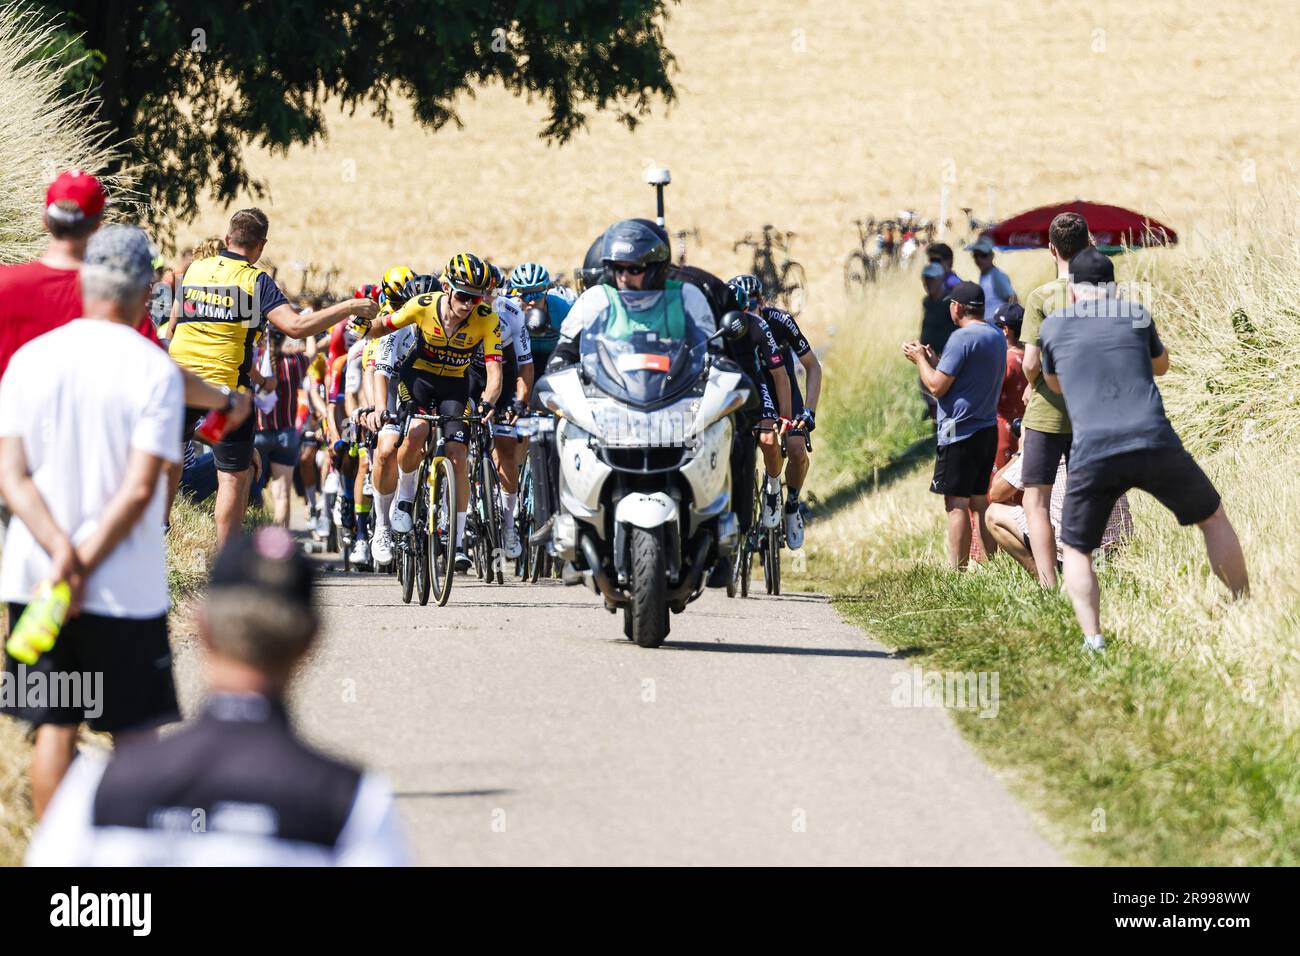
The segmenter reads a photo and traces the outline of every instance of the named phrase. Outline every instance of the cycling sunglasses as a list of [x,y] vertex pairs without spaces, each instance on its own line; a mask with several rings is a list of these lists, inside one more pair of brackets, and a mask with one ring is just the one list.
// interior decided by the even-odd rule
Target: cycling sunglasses
[[463,292],[459,290],[453,290],[453,295],[458,301],[473,305],[482,302],[484,298],[484,294],[472,294]]
[[637,265],[625,263],[611,263],[610,268],[615,274],[624,273],[635,276],[642,275],[646,270],[645,265]]
[[532,290],[528,291],[521,291],[517,292],[518,297],[525,303],[531,303],[541,301],[546,298],[546,294],[545,290]]

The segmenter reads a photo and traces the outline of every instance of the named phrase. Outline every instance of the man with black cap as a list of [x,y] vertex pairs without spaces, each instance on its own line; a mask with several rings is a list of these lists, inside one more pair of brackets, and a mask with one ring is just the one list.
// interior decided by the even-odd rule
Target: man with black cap
[[938,401],[938,449],[931,491],[943,495],[948,518],[947,537],[950,566],[960,569],[967,565],[971,544],[971,516],[974,512],[985,554],[991,554],[996,546],[984,523],[988,488],[997,446],[997,403],[1004,377],[1006,344],[1003,334],[984,320],[984,292],[976,282],[960,282],[947,296],[951,321],[956,327],[940,357],[919,341],[904,344],[904,355],[918,366],[923,384]]
[[1064,397],[1069,412],[1073,438],[1070,454],[1070,476],[1060,524],[1065,583],[1083,631],[1085,649],[1095,652],[1105,648],[1099,618],[1099,590],[1091,553],[1099,547],[1109,516],[1119,496],[1134,487],[1146,491],[1176,515],[1180,524],[1201,527],[1211,567],[1236,597],[1246,596],[1250,585],[1241,545],[1212,483],[1185,449],[1166,416],[1154,377],[1166,373],[1170,359],[1148,311],[1140,303],[1115,296],[1113,264],[1092,246],[1070,259],[1069,306],[1048,316],[1041,329],[1042,370],[1049,386]]
[[121,746],[109,761],[86,755],[79,758],[57,793],[28,850],[28,865],[313,865],[404,865],[410,858],[390,787],[376,776],[319,753],[298,739],[288,720],[284,699],[293,676],[314,643],[319,623],[312,601],[313,569],[286,530],[265,526],[249,537],[234,537],[217,558],[199,620],[200,638],[207,656],[208,699],[198,718],[166,738]]

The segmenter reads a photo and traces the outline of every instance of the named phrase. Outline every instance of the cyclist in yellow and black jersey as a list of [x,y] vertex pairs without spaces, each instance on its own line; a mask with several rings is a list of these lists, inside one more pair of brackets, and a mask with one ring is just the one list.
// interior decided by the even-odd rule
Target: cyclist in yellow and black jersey
[[[477,412],[490,420],[502,388],[500,319],[485,299],[492,282],[487,264],[475,255],[464,253],[452,257],[441,279],[441,290],[416,296],[391,315],[374,322],[370,335],[403,334],[402,347],[385,350],[375,369],[374,392],[384,395],[393,376],[399,381],[398,398],[402,410],[422,409],[431,414],[462,417],[470,400],[467,372],[475,351],[481,348],[486,364],[486,380]],[[372,548],[376,561],[391,553],[390,529],[402,534],[411,530],[416,481],[427,433],[427,422],[412,422],[403,440],[399,432],[380,428],[382,409],[375,410],[368,425],[381,433],[376,451],[373,481],[378,499],[376,530]],[[468,431],[464,423],[448,423],[443,429],[447,457],[452,460],[457,479],[456,565],[462,571],[471,563],[461,550],[468,497],[466,460]],[[382,527],[379,515],[386,514],[388,527]]]

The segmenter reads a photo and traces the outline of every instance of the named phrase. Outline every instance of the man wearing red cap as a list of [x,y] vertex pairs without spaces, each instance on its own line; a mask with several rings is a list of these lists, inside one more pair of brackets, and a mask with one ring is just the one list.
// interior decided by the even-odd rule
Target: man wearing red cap
[[44,223],[51,240],[45,252],[37,261],[0,267],[0,379],[4,374],[12,355],[27,342],[79,316],[82,308],[78,273],[89,238],[101,224],[106,194],[97,178],[81,170],[72,170],[57,177],[47,189]]

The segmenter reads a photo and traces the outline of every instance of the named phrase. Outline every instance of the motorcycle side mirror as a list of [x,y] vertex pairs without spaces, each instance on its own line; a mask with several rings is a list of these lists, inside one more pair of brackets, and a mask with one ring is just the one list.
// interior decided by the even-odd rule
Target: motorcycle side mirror
[[545,330],[549,325],[549,319],[547,313],[540,308],[536,307],[531,307],[524,312],[527,329],[531,333],[536,333]]
[[746,313],[737,310],[733,310],[722,316],[720,332],[728,339],[732,341],[738,341],[744,339],[749,334],[749,319]]

